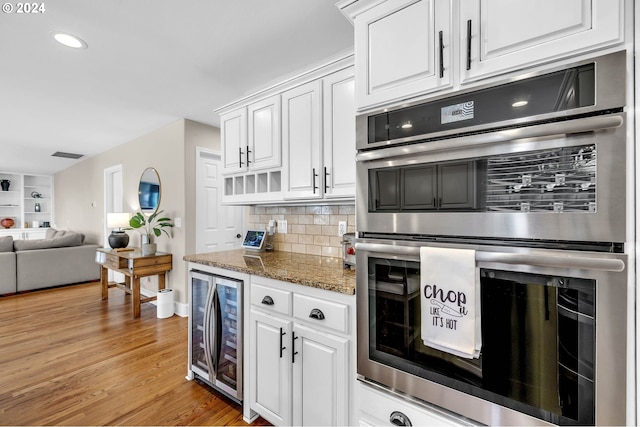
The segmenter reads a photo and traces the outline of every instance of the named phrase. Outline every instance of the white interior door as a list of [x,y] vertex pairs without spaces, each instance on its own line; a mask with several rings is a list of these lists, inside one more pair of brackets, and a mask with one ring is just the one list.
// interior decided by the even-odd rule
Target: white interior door
[[223,183],[221,172],[222,163],[220,155],[206,149],[198,147],[196,154],[197,159],[196,170],[196,252],[201,253],[235,249],[240,248],[243,231],[243,207],[227,206],[222,205]]
[[[104,169],[104,207],[103,220],[104,232],[104,247],[109,247],[108,241],[108,237],[112,230],[107,228],[107,213],[116,213],[123,212],[123,174],[122,165],[117,165]],[[109,281],[124,282],[124,275],[108,270],[108,277]]]

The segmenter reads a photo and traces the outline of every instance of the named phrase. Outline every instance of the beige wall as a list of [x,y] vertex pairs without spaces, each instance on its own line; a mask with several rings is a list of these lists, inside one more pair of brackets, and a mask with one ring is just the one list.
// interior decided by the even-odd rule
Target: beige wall
[[[182,227],[171,229],[172,238],[168,238],[164,235],[156,240],[159,251],[173,253],[173,269],[169,275],[168,286],[174,289],[176,301],[184,303],[188,302],[186,265],[182,258],[187,253],[192,253],[195,247],[192,227],[195,219],[193,196],[196,144],[211,149],[219,148],[219,131],[215,128],[186,120],[179,120],[160,129],[101,154],[85,160],[55,175],[55,215],[57,228],[80,231],[87,235],[87,240],[99,244],[104,243],[104,169],[122,164],[123,176],[123,209],[133,213],[140,209],[137,196],[139,178],[146,167],[155,167],[160,175],[162,190],[160,207],[169,218],[182,218]],[[130,246],[140,246],[139,233],[129,230],[131,238]],[[143,281],[143,287],[156,289],[155,282],[147,283]]]

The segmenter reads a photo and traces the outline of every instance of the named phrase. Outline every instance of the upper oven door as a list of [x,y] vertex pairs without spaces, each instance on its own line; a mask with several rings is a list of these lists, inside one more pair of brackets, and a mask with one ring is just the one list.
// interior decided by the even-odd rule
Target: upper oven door
[[512,239],[599,242],[624,242],[626,238],[626,146],[625,113],[614,113],[522,127],[362,152],[357,155],[357,223],[361,236],[370,233],[382,233]]

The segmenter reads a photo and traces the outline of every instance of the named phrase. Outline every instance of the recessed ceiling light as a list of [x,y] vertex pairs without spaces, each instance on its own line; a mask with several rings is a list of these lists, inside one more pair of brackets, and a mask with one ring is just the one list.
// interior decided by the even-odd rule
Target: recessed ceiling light
[[524,100],[520,100],[513,103],[512,106],[513,107],[515,108],[524,106],[528,104],[528,101]]
[[79,49],[86,49],[88,45],[81,39],[76,36],[66,33],[58,32],[53,34],[54,39],[58,42],[68,47]]

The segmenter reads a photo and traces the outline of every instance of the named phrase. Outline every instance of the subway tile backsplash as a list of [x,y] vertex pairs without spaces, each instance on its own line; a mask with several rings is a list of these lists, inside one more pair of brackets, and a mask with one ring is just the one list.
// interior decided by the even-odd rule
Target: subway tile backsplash
[[266,229],[268,224],[269,220],[287,220],[287,234],[276,233],[273,238],[274,249],[280,251],[319,255],[342,258],[342,239],[338,234],[338,221],[347,221],[347,232],[355,232],[356,228],[355,221],[355,205],[314,205],[308,206],[274,207],[252,206],[248,207],[247,228],[252,229]]

